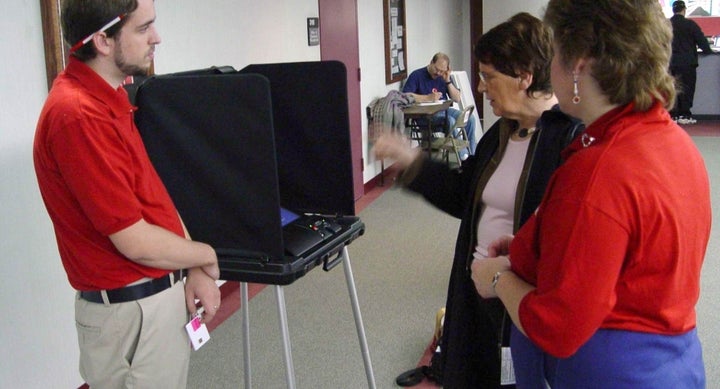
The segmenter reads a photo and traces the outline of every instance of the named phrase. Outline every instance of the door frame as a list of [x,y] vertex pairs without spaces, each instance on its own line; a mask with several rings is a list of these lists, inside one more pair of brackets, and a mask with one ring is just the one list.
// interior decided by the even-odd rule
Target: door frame
[[354,197],[356,201],[364,195],[362,144],[362,125],[360,89],[359,41],[357,9],[357,0],[318,0],[318,4],[320,24],[320,42],[321,60],[338,60],[344,63],[347,71],[347,90],[352,164]]

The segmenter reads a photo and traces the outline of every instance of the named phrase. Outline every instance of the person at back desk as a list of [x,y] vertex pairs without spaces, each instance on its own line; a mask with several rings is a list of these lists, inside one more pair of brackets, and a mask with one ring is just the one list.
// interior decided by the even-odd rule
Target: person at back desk
[[[453,84],[450,77],[451,71],[449,58],[446,54],[439,52],[434,55],[430,63],[425,67],[413,71],[408,78],[403,87],[402,92],[411,94],[415,99],[416,102],[430,102],[440,100],[449,99],[459,103],[461,98],[460,90]],[[469,144],[470,142],[470,150],[463,150],[460,154],[462,160],[466,160],[469,154],[474,154],[476,141],[475,134],[475,129],[476,125],[474,117],[471,116],[466,128]],[[449,108],[447,111],[448,128],[452,128],[461,112],[454,108]],[[444,117],[445,113],[441,112],[436,115],[435,119]]]
[[695,124],[697,120],[692,117],[691,109],[693,105],[697,76],[698,58],[698,47],[706,54],[714,54],[708,42],[699,26],[692,20],[685,18],[686,8],[685,1],[673,1],[673,15],[670,19],[673,33],[672,44],[672,52],[670,64],[670,72],[676,79],[680,87],[677,96],[676,103],[670,113],[674,120],[680,124]]

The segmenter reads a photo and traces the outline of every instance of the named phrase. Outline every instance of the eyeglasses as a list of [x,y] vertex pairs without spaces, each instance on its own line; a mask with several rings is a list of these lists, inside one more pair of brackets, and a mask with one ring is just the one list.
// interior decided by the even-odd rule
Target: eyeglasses
[[70,53],[73,53],[78,50],[90,41],[96,34],[104,32],[110,28],[118,23],[128,15],[127,13],[120,15],[115,18],[106,24],[97,31],[89,35],[74,45],[70,49]]
[[440,69],[437,65],[433,64],[432,66],[433,70],[433,75],[437,76],[438,75],[442,75],[442,74],[447,72],[448,71],[448,67],[447,67],[444,69]]
[[494,71],[491,73],[487,73],[482,71],[477,73],[481,82],[485,84],[499,76],[506,76],[512,78],[516,78],[520,76],[509,76],[506,74],[502,72],[498,71]]

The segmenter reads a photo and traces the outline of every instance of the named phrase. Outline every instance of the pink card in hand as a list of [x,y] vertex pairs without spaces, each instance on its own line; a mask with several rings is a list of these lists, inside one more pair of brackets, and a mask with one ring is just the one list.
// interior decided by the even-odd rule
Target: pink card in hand
[[197,350],[205,344],[210,338],[210,336],[206,326],[201,320],[201,315],[195,315],[189,323],[185,327],[190,339],[193,349],[193,350]]

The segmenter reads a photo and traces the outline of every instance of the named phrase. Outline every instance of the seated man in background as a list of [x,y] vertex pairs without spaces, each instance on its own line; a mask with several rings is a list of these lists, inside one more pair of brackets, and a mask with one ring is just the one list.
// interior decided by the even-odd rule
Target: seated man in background
[[[460,90],[452,83],[450,75],[451,74],[450,59],[446,54],[439,52],[434,55],[430,63],[425,67],[416,70],[411,73],[407,79],[403,87],[402,92],[412,94],[416,102],[430,102],[439,100],[450,99],[459,104],[461,97]],[[470,150],[463,150],[460,154],[462,160],[466,159],[468,155],[474,153],[476,141],[475,136],[475,120],[472,115],[467,124],[466,130],[469,140],[470,146]],[[448,128],[452,128],[461,112],[452,107],[447,110]],[[444,112],[439,112],[437,116],[443,116]]]

